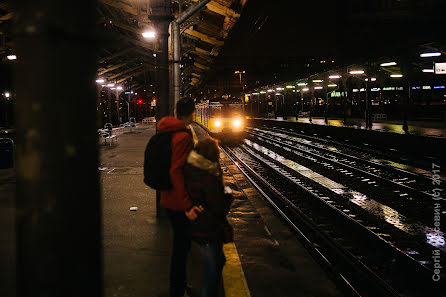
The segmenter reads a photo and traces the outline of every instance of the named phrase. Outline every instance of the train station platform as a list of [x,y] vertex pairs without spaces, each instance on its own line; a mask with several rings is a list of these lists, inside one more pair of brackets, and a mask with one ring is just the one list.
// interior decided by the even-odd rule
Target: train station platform
[[[147,140],[155,133],[154,124],[141,125],[132,133],[122,133],[117,144],[101,146],[100,169],[103,205],[103,231],[105,296],[142,296],[167,297],[171,239],[170,225],[166,217],[156,217],[155,192],[143,183],[143,154]],[[229,217],[235,233],[235,243],[223,246],[227,260],[223,273],[223,282],[218,297],[256,297],[287,296],[291,297],[342,296],[339,290],[326,273],[298,241],[288,228],[273,212],[240,173],[236,173],[236,166],[229,164],[228,159],[222,159],[226,166],[224,180],[239,189],[240,193],[235,198]],[[193,244],[188,265],[189,281],[193,289],[193,296],[199,296],[201,277],[201,258],[199,248]],[[196,134],[199,138],[205,134],[196,127]],[[130,207],[137,207],[137,211],[130,211]]]
[[[407,134],[403,129],[403,125],[402,121],[390,120],[382,120],[372,123],[372,128],[366,128],[366,124],[363,119],[353,118],[349,118],[346,124],[343,123],[343,119],[339,118],[329,118],[327,124],[324,117],[312,117],[311,123],[309,117],[299,117],[296,121],[296,117],[287,117],[285,120],[282,116],[276,118],[264,118],[269,120],[286,121],[326,126],[341,127],[345,127],[375,131],[382,132],[386,132],[402,134]],[[409,134],[419,136],[446,138],[446,122],[425,120],[427,121],[408,121]]]

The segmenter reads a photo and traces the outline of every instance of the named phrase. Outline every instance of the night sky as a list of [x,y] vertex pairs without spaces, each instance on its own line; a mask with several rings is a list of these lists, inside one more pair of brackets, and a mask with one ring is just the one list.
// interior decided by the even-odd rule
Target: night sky
[[208,82],[231,79],[234,69],[249,69],[253,81],[268,75],[276,74],[276,80],[286,79],[309,70],[302,67],[312,59],[335,59],[337,65],[360,62],[377,57],[399,55],[417,50],[418,45],[429,42],[445,40],[444,28],[446,28],[445,1],[437,0],[393,0],[398,5],[404,5],[406,9],[383,9],[376,3],[385,2],[380,0],[309,1],[249,0],[243,11],[239,20],[230,33],[222,52],[217,61],[214,75],[210,76]]

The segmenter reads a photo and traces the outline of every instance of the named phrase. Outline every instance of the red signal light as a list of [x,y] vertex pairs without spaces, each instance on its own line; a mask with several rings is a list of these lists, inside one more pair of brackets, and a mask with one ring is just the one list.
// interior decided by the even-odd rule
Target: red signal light
[[143,102],[143,100],[142,99],[138,99],[137,102],[138,104],[142,104]]

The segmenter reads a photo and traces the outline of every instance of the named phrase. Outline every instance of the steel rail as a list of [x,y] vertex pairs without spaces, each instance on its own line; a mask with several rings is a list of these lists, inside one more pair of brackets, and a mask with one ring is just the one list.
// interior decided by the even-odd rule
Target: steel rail
[[[404,184],[399,183],[385,178],[381,176],[368,172],[356,167],[337,161],[333,160],[329,158],[291,145],[286,143],[281,143],[281,145],[289,148],[312,156],[315,158],[324,160],[326,162],[331,163],[344,168],[344,169],[348,169],[375,179],[385,184],[389,185],[398,189],[406,191],[413,195],[418,197],[423,196],[427,197],[431,200],[434,196],[430,193],[421,191]],[[313,145],[304,143],[297,143],[300,145],[312,147],[313,149],[328,152],[335,155],[337,154],[341,155],[341,153],[330,151],[330,150]],[[376,163],[370,162],[366,160],[361,160],[358,158],[353,156],[349,156],[342,154],[342,158],[350,159],[364,163],[369,163],[376,167]],[[275,141],[274,137],[263,135],[258,135],[252,132],[248,132],[248,134],[270,140]],[[274,136],[280,139],[285,139],[284,137]],[[286,139],[296,143],[298,142],[290,139]],[[390,171],[390,168],[385,169]]]
[[[222,147],[222,150],[228,157],[239,169],[264,198],[268,201],[277,213],[286,221],[302,240],[305,245],[312,250],[314,254],[322,260],[324,265],[336,275],[337,280],[342,282],[344,288],[349,288],[357,296],[363,296],[359,291],[352,283],[329,259],[309,238],[286,213],[287,211],[282,209],[263,189],[259,182],[266,188],[273,192],[273,196],[277,196],[287,210],[293,212],[294,215],[298,217],[300,223],[311,229],[318,239],[324,242],[325,245],[337,254],[350,268],[354,268],[357,272],[359,270],[362,277],[367,277],[369,282],[372,281],[374,286],[378,285],[380,291],[388,296],[401,296],[365,264],[358,259],[332,239],[328,237],[325,233],[310,220],[306,214],[290,201],[271,184],[251,168],[242,160],[233,153],[230,149]],[[301,188],[310,195],[321,199],[305,188]],[[254,178],[250,177],[250,174],[254,176]],[[364,228],[366,232],[371,232]],[[358,282],[357,279],[352,282]]]
[[[282,129],[264,126],[264,127],[256,129],[265,129],[273,131],[279,133],[283,133],[287,134],[291,136],[307,139],[314,141],[326,143],[333,145],[334,144],[354,151],[358,151],[365,152],[369,154],[373,154],[378,155],[381,157],[389,158],[395,161],[402,161],[400,160],[408,161],[412,161],[409,159],[401,158],[401,156],[397,157],[389,155],[389,152],[385,152],[374,150],[370,148],[361,147],[354,145],[345,143],[335,140],[330,139],[330,140],[323,138],[312,136],[301,133],[299,133],[292,129]],[[374,162],[371,163],[376,164],[379,166],[384,166],[394,170],[403,172],[404,174],[415,175],[421,178],[429,179],[427,177],[405,170],[391,166],[386,165]],[[430,165],[422,169],[428,171],[430,168]],[[245,129],[253,129],[252,127],[248,127]],[[428,167],[429,169],[425,169]]]

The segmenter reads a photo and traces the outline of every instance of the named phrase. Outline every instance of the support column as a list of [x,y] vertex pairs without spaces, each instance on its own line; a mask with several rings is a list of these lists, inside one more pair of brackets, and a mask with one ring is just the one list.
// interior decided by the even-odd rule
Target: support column
[[[96,25],[96,1],[86,0],[74,1],[60,0],[33,1],[29,0],[15,0],[10,2],[15,12],[15,41],[18,59],[14,71],[17,94],[15,111],[17,132],[16,201],[17,297],[36,296],[56,297],[63,296],[103,296],[103,286],[101,216],[101,204],[98,180],[98,156],[96,122],[96,52],[97,38],[94,34]],[[67,85],[76,86],[68,89]]]
[[159,94],[159,111],[157,119],[160,119],[170,114],[169,95],[169,73],[168,50],[169,26],[170,21],[173,19],[171,5],[171,0],[150,0],[151,13],[148,18],[154,23],[156,31],[156,36],[159,51],[157,54],[157,82]]

